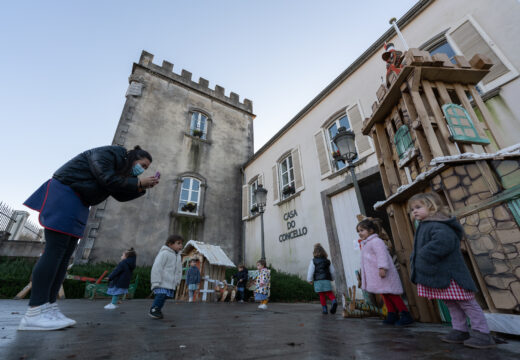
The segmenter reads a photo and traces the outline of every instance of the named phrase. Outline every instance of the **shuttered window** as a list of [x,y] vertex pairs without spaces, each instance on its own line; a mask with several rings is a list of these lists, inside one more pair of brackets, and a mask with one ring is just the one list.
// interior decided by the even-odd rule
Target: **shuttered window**
[[369,137],[364,135],[361,130],[363,125],[363,117],[361,113],[359,105],[356,104],[347,109],[347,114],[350,120],[351,126],[355,134],[355,139],[356,145],[358,149],[358,154],[361,154],[368,150],[371,150],[372,148],[369,141]]
[[326,146],[324,135],[322,130],[321,130],[314,134],[314,138],[316,147],[318,161],[320,169],[320,173],[322,177],[329,175],[331,172],[331,163],[330,158],[328,154],[329,152]]
[[[491,39],[477,23],[470,17],[461,24],[450,30],[449,35],[463,55],[469,60],[476,54],[482,54],[490,58],[494,65],[483,79],[481,84],[487,85],[496,80],[502,81],[501,77],[511,72],[518,73],[510,65],[506,65],[506,62],[510,64]],[[493,83],[492,88],[501,84]]]

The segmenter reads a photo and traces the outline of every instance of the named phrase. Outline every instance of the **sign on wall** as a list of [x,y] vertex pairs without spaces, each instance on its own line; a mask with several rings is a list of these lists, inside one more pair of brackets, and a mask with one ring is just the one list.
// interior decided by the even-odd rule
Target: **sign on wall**
[[298,214],[296,210],[292,210],[283,214],[283,220],[285,223],[287,232],[283,233],[279,235],[279,242],[282,242],[299,237],[307,235],[308,230],[306,226],[298,227],[297,220]]

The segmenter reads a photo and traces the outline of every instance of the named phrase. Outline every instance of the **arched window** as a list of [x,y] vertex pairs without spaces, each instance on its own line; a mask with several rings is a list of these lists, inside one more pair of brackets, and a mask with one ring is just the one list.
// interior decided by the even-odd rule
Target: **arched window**
[[198,215],[199,211],[200,199],[200,180],[190,177],[186,177],[182,179],[179,203],[179,207],[178,209],[179,213],[183,213],[187,214]]
[[397,151],[399,158],[402,159],[410,148],[413,148],[413,142],[407,126],[403,124],[397,131],[394,137],[394,141]]
[[461,106],[454,104],[444,104],[442,108],[453,140],[462,142],[471,143],[488,144],[491,142],[486,138],[480,137],[467,111]]
[[207,138],[208,118],[207,116],[199,112],[195,111],[192,112],[190,127],[190,135],[201,138],[201,139],[205,139]]

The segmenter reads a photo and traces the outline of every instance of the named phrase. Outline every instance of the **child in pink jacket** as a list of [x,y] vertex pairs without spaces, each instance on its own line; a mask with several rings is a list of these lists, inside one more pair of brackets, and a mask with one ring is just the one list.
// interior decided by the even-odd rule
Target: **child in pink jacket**
[[357,231],[361,240],[361,267],[362,289],[371,293],[381,294],[388,312],[387,318],[383,322],[383,324],[405,326],[413,323],[414,321],[409,312],[400,295],[403,291],[400,279],[386,245],[383,240],[379,237],[380,229],[379,225],[372,219],[366,219],[357,224]]

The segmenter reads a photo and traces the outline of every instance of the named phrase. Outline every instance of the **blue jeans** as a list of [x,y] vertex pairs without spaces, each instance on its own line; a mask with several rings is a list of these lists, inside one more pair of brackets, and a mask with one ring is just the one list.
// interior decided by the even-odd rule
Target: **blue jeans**
[[237,287],[237,293],[239,302],[240,300],[244,300],[245,294],[245,288],[243,287]]
[[166,300],[167,296],[166,294],[156,294],[153,301],[152,308],[157,308],[162,309]]

